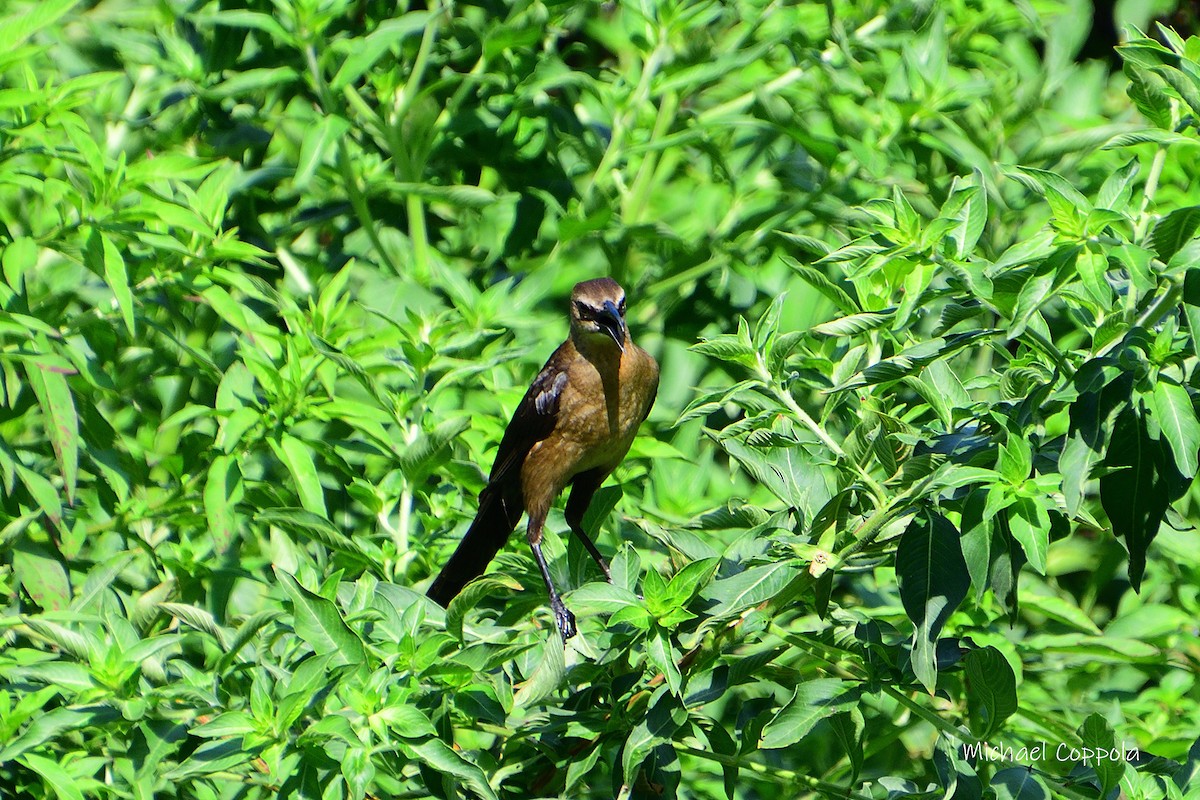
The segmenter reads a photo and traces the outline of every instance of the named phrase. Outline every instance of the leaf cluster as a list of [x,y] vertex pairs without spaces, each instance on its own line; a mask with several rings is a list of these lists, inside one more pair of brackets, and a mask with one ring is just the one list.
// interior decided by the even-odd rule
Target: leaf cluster
[[[52,0],[0,10],[0,790],[30,797],[708,797],[1079,796],[1181,797],[1195,794],[1200,698],[1196,675],[1200,564],[1193,544],[1200,428],[1196,408],[1200,281],[1200,198],[1194,172],[1200,97],[1200,42],[1163,27],[1127,38],[1121,74],[1073,61],[1088,27],[1067,3],[549,3],[392,5],[344,0],[201,2],[182,8]],[[658,405],[629,457],[583,521],[612,560],[607,584],[555,514],[544,547],[581,630],[566,649],[555,634],[532,559],[514,547],[443,612],[419,592],[466,527],[507,416],[564,327],[561,300],[573,282],[607,272],[630,290],[632,331],[664,366]],[[1058,750],[1137,747],[1130,762],[1057,760]],[[1017,750],[1046,741],[1040,756],[981,758],[972,744]]]

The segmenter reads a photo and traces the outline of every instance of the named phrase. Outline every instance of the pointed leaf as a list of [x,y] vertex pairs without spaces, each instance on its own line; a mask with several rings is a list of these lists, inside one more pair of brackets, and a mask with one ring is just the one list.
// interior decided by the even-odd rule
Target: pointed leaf
[[763,729],[759,744],[761,749],[773,749],[787,747],[798,742],[806,736],[820,720],[852,706],[858,701],[859,691],[837,678],[823,678],[808,681],[799,685],[791,698]]
[[273,448],[288,469],[295,483],[295,487],[303,507],[310,512],[323,518],[327,516],[323,491],[311,448],[302,441],[284,433],[278,443],[271,442]]
[[1007,718],[1017,711],[1018,705],[1015,676],[1010,664],[996,648],[990,646],[969,652],[962,660],[966,677],[967,699],[971,731],[981,741],[985,741],[1000,729]]
[[[1110,792],[1118,786],[1126,770],[1123,749],[1117,747],[1115,734],[1103,717],[1096,713],[1091,713],[1080,727],[1078,732],[1084,749],[1089,750],[1096,755],[1088,759],[1086,765],[1094,769],[1101,785],[1100,797],[1108,797]],[[1119,758],[1106,757],[1114,751],[1123,755]]]
[[66,377],[61,370],[48,366],[27,361],[26,374],[43,413],[45,432],[51,443],[62,474],[67,502],[73,504],[77,478],[79,441],[77,412]]
[[1153,390],[1153,405],[1154,417],[1172,450],[1178,468],[1185,478],[1193,478],[1197,471],[1197,457],[1200,450],[1200,425],[1190,395],[1184,386],[1160,378]]
[[360,638],[348,627],[334,603],[322,596],[310,591],[299,584],[292,575],[277,567],[275,573],[284,589],[292,600],[294,617],[293,626],[296,634],[313,648],[318,655],[333,654],[335,664],[362,664],[366,659],[366,650]]
[[1129,579],[1135,589],[1139,590],[1146,563],[1146,552],[1157,533],[1171,501],[1186,488],[1165,445],[1151,438],[1145,422],[1133,407],[1126,407],[1117,417],[1103,463],[1109,470],[1100,480],[1101,503],[1112,524],[1114,534],[1124,539],[1129,555]]
[[1200,206],[1190,206],[1173,210],[1156,224],[1150,236],[1151,245],[1161,260],[1165,263],[1188,242],[1192,239],[1200,223]]
[[913,643],[912,661],[914,672],[923,685],[932,692],[936,684],[936,665],[935,650],[938,637],[946,621],[966,596],[970,585],[969,573],[962,553],[959,532],[949,520],[934,511],[928,511],[911,522],[901,538],[896,555],[896,567],[901,599],[906,612],[915,627]]

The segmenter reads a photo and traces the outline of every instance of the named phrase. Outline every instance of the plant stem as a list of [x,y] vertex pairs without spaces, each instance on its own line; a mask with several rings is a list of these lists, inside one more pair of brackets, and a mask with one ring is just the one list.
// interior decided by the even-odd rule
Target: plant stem
[[[636,224],[641,218],[646,202],[646,198],[659,161],[660,151],[649,151],[644,157],[630,190],[622,217],[626,225]],[[678,96],[673,92],[666,92],[662,98],[653,130],[650,139],[651,144],[665,136],[674,122],[678,105]]]
[[871,492],[879,506],[887,505],[886,494],[882,486],[871,477],[861,465],[850,461],[845,452],[836,441],[831,438],[799,405],[791,394],[774,380],[762,358],[761,352],[756,357],[758,375],[759,379],[788,409],[797,420],[814,434],[822,444],[842,462],[850,462],[851,467]]
[[581,217],[586,215],[590,200],[599,180],[612,169],[614,163],[623,151],[625,132],[633,122],[638,106],[649,98],[651,82],[656,74],[662,61],[665,57],[665,44],[660,43],[650,54],[645,63],[639,83],[631,95],[624,111],[615,118],[612,132],[607,146],[600,162],[581,195],[579,209]]
[[1166,146],[1160,145],[1156,151],[1144,187],[1141,207],[1135,229],[1135,241],[1142,242],[1148,232],[1151,214],[1149,210],[1157,190],[1159,179],[1165,163],[1167,150]]
[[[342,178],[342,184],[360,225],[363,229],[379,257],[392,272],[398,273],[397,267],[384,248],[376,230],[374,221],[364,194],[359,187],[357,176],[354,171],[344,137],[337,142],[337,165]],[[327,114],[338,113],[333,104],[333,96],[322,74],[314,47],[310,44],[304,48],[304,54],[311,78],[323,111]]]
[[957,741],[962,742],[966,741],[966,735],[958,728],[910,698],[903,692],[886,683],[880,686],[883,693],[893,698],[916,716],[920,718],[947,736]]
[[790,783],[800,783],[819,793],[852,800],[872,800],[869,796],[854,792],[847,788],[820,780],[799,772],[770,766],[735,756],[720,754],[676,744],[675,748],[677,752],[739,769],[745,768],[762,776]]

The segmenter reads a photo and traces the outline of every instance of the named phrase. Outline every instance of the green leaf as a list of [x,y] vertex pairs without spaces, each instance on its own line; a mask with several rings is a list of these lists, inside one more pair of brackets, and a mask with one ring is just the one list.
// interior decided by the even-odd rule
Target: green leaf
[[1015,675],[1010,664],[996,648],[989,646],[968,652],[963,661],[966,679],[967,701],[971,731],[980,741],[985,741],[1000,730],[1004,722],[1019,709]]
[[487,800],[498,800],[497,795],[490,785],[484,772],[478,765],[468,759],[461,753],[451,748],[439,739],[434,738],[420,743],[404,743],[400,748],[411,751],[415,757],[438,773],[452,777],[463,783],[478,796]]
[[1200,225],[1200,206],[1190,206],[1173,210],[1157,222],[1150,235],[1150,243],[1160,260],[1166,262],[1188,242],[1193,238],[1197,229]]
[[50,759],[30,753],[25,753],[20,759],[25,765],[40,775],[50,786],[59,800],[84,800],[84,796],[79,786],[59,763]]
[[1014,486],[1018,486],[1024,483],[1030,476],[1032,468],[1032,452],[1028,441],[1021,435],[1010,432],[1005,442],[999,450],[997,469],[1008,483]]
[[1079,253],[1076,263],[1078,271],[1088,295],[1100,305],[1101,309],[1107,310],[1112,306],[1113,298],[1113,290],[1106,278],[1108,267],[1107,257],[1101,253],[1094,253],[1086,250]]
[[29,469],[18,463],[15,467],[16,472],[22,483],[38,505],[39,509],[54,526],[61,528],[63,511],[59,494],[51,482],[41,475]]
[[789,256],[782,256],[782,260],[804,280],[833,303],[844,315],[853,315],[863,311],[859,304],[847,291],[836,284],[820,271],[810,266],[802,264]]
[[34,717],[32,722],[15,738],[0,749],[0,762],[10,761],[32,749],[72,731],[76,731],[91,726],[102,727],[121,718],[120,711],[107,704],[58,707]]
[[729,362],[737,363],[743,366],[753,368],[757,362],[757,356],[749,341],[740,336],[729,334],[723,334],[692,345],[689,349],[695,352]]
[[27,537],[21,537],[13,548],[12,559],[12,571],[32,600],[42,609],[48,611],[58,611],[67,609],[71,602],[72,592],[67,570],[61,558],[48,546],[32,541]]
[[19,618],[40,636],[55,645],[63,651],[80,660],[87,660],[100,646],[95,636],[90,631],[85,634],[53,621],[44,615],[35,616],[23,615]]
[[1126,764],[1123,749],[1117,747],[1115,734],[1103,717],[1096,713],[1091,713],[1079,728],[1078,733],[1085,752],[1089,751],[1093,754],[1086,765],[1094,769],[1101,785],[1100,797],[1107,797],[1112,790],[1118,786],[1126,771]]
[[250,762],[257,756],[257,749],[243,747],[241,741],[232,739],[222,739],[204,743],[193,751],[190,756],[176,767],[161,773],[161,777],[168,781],[180,783],[191,777],[227,772]]
[[[739,749],[737,744],[721,724],[702,719],[699,726],[699,733],[705,736],[708,742],[709,750],[717,754],[736,758],[739,753]],[[740,770],[736,762],[731,765],[726,763],[722,764],[724,790],[728,800],[735,800]]]
[[222,713],[208,722],[189,728],[189,734],[204,738],[224,738],[232,736],[239,736],[256,731],[258,727],[256,720],[248,713],[235,711]]
[[286,466],[294,481],[302,506],[311,513],[323,518],[327,516],[323,491],[311,448],[305,443],[285,433],[281,435],[277,444],[273,439],[271,445],[277,455]]
[[658,688],[651,698],[645,716],[633,727],[624,743],[621,766],[624,786],[633,786],[638,770],[652,750],[659,744],[670,740],[687,718],[687,713],[673,694],[669,693],[668,687],[664,685]]
[[45,431],[51,443],[62,474],[67,502],[73,503],[77,480],[79,440],[78,417],[70,388],[62,370],[34,362],[26,362],[25,369],[29,384],[33,389],[43,414]]
[[273,17],[267,14],[245,10],[225,8],[211,15],[194,15],[193,20],[200,25],[206,24],[248,29],[261,31],[267,34],[278,43],[285,44],[293,43],[294,39]]
[[1050,796],[1033,769],[1028,766],[1017,766],[1001,770],[994,775],[990,785],[995,794],[996,800],[1050,800]]
[[429,12],[421,10],[409,12],[401,16],[383,21],[378,27],[367,36],[351,40],[353,44],[347,57],[330,83],[330,88],[335,92],[340,92],[347,86],[355,82],[389,51],[393,49],[405,38],[420,34],[429,22]]
[[265,509],[256,515],[255,520],[264,524],[276,525],[292,532],[307,536],[329,547],[361,561],[370,561],[369,556],[357,542],[340,531],[325,518],[302,509],[286,508]]
[[216,620],[212,613],[204,609],[189,604],[172,602],[159,602],[158,609],[167,614],[176,617],[196,629],[210,634],[221,647],[225,647],[227,639],[227,632]]
[[895,315],[891,312],[864,312],[843,317],[813,326],[810,331],[819,335],[835,337],[840,336],[854,336],[867,331],[876,329],[890,323]]
[[647,641],[646,648],[647,658],[661,674],[665,676],[667,684],[675,696],[681,696],[683,682],[683,677],[677,664],[677,656],[671,644],[669,631],[659,625],[655,625]]
[[552,694],[561,686],[565,673],[565,653],[564,644],[556,631],[551,631],[545,636],[540,650],[541,657],[529,678],[517,688],[513,703],[518,707],[527,707],[536,704]]
[[244,495],[243,483],[238,461],[234,456],[220,455],[213,459],[207,473],[203,496],[205,511],[210,533],[213,537],[217,552],[226,552],[232,542],[237,529],[237,520],[236,507]]
[[[961,194],[961,210],[954,216],[960,223],[950,234],[956,245],[955,254],[959,259],[966,259],[972,254],[986,226],[988,214],[987,194],[981,186],[970,186],[955,192],[951,199],[956,205]],[[982,181],[982,175],[976,172],[977,180]]]
[[790,444],[786,446],[758,447],[727,436],[720,436],[718,442],[755,480],[762,484],[789,507],[798,509],[810,518],[833,496],[836,480],[832,470],[801,444]]
[[1104,635],[1112,637],[1134,639],[1146,642],[1164,641],[1175,635],[1182,627],[1186,627],[1190,621],[1185,612],[1164,604],[1148,603],[1122,613],[1105,627]]
[[1168,442],[1174,455],[1177,468],[1184,477],[1190,479],[1196,475],[1198,453],[1200,449],[1200,425],[1190,395],[1184,386],[1171,382],[1161,376],[1154,386],[1152,409],[1154,418]]
[[230,78],[220,82],[204,93],[214,99],[245,97],[270,89],[277,88],[298,80],[300,74],[291,67],[270,67],[249,69],[234,73]]
[[714,581],[703,590],[702,596],[715,602],[716,606],[708,610],[709,616],[716,618],[732,615],[771,599],[799,573],[799,567],[789,561],[779,561],[769,564],[750,568],[729,578]]
[[961,746],[955,741],[939,735],[933,754],[933,762],[946,798],[955,798],[955,800],[983,800],[983,790],[978,775],[966,758],[965,748]]
[[341,760],[340,771],[345,780],[351,796],[355,800],[364,800],[375,776],[375,767],[371,759],[371,753],[367,747],[355,746],[347,749]]
[[398,735],[404,738],[421,738],[435,736],[437,732],[433,724],[427,715],[418,708],[412,705],[403,703],[395,703],[388,706],[376,713],[375,717],[383,721]]
[[769,355],[774,340],[778,331],[779,319],[787,293],[781,293],[775,297],[754,325],[751,343],[754,350]]
[[992,551],[995,536],[991,519],[985,517],[985,509],[990,489],[980,486],[971,490],[964,500],[961,513],[962,538],[961,543],[962,550],[977,600],[982,598],[989,584],[990,573],[995,556]]
[[1012,169],[1004,169],[1006,175],[1019,181],[1028,187],[1043,194],[1052,206],[1059,206],[1058,214],[1066,215],[1072,211],[1086,211],[1091,209],[1091,204],[1072,183],[1061,175],[1050,171],[1024,166],[1018,166]]
[[1093,469],[1102,459],[1108,443],[1113,418],[1128,404],[1130,383],[1127,379],[1111,381],[1117,364],[1096,358],[1077,370],[1074,384],[1080,395],[1070,408],[1070,429],[1058,463],[1059,471],[1063,478],[1063,493],[1067,512],[1075,516],[1081,507],[1085,488]]
[[927,340],[914,344],[897,354],[870,365],[848,380],[835,387],[832,391],[838,392],[859,387],[891,383],[917,374],[927,365],[938,359],[946,357],[980,340],[994,335],[996,331],[990,329],[970,331]]
[[[1172,100],[1165,92],[1162,80],[1148,70],[1127,61],[1124,65],[1123,69],[1130,82],[1127,89],[1128,95],[1142,115],[1154,125],[1166,132],[1172,128]],[[1124,53],[1123,48],[1118,48],[1118,52]]]
[[446,203],[452,206],[467,208],[484,208],[497,202],[500,198],[491,191],[477,186],[463,185],[440,186],[431,184],[394,182],[387,184],[388,191],[400,197],[415,196],[429,201]]
[[584,514],[581,524],[584,530],[595,541],[599,534],[601,526],[618,504],[623,496],[623,489],[618,485],[601,487],[593,496],[592,500]]
[[40,31],[44,30],[54,24],[78,4],[80,0],[44,0],[21,9],[21,14],[0,20],[0,52],[10,52]]
[[672,605],[683,605],[689,602],[695,595],[701,584],[706,584],[720,564],[720,558],[706,558],[694,561],[686,565],[675,574],[670,580],[667,587],[667,594]]
[[19,292],[23,291],[24,275],[36,266],[38,255],[38,246],[35,239],[25,236],[21,236],[12,240],[3,250],[0,260],[2,264],[4,278],[10,287],[15,291]]
[[833,714],[827,720],[834,737],[850,762],[851,769],[850,781],[853,785],[862,769],[864,760],[863,744],[866,727],[864,715],[856,704],[845,711]]
[[1101,635],[1101,631],[1084,610],[1074,604],[1055,595],[1041,594],[1032,594],[1022,597],[1022,608],[1039,613],[1065,625],[1071,626],[1082,632],[1094,635]]
[[1045,574],[1049,543],[1050,521],[1048,514],[1048,506],[1050,502],[1045,495],[1035,497],[1017,496],[1004,512],[1012,535],[1020,543],[1031,566],[1041,574]]
[[912,663],[917,679],[932,693],[937,680],[935,650],[938,637],[948,618],[965,598],[970,585],[969,573],[962,553],[959,532],[949,520],[934,511],[926,511],[911,522],[901,537],[896,554],[896,570],[902,604],[914,627]]
[[133,297],[124,257],[109,237],[97,231],[93,235],[99,236],[102,248],[103,270],[105,279],[114,295],[127,329],[131,336],[136,334]]
[[400,454],[397,465],[411,483],[418,484],[425,481],[434,470],[450,459],[449,451],[451,443],[458,439],[460,435],[470,427],[470,418],[456,418],[441,423],[432,431],[423,434]]
[[297,189],[302,191],[307,188],[316,172],[340,139],[348,133],[350,125],[344,118],[334,115],[326,115],[305,134],[297,161],[293,182]]
[[277,567],[274,571],[282,586],[292,600],[294,620],[293,625],[296,635],[309,644],[317,655],[331,654],[334,658],[333,664],[362,664],[368,656],[361,640],[346,624],[336,606],[326,598],[312,592],[300,585],[292,575]]
[[1178,472],[1173,458],[1169,458],[1164,444],[1151,438],[1144,421],[1134,408],[1128,406],[1117,416],[1103,464],[1110,469],[1100,479],[1101,503],[1112,524],[1114,533],[1124,539],[1129,555],[1129,578],[1134,588],[1139,589],[1146,564],[1146,552],[1157,533],[1171,501],[1186,491],[1187,485]]
[[1121,168],[1109,174],[1102,185],[1097,196],[1096,207],[1122,212],[1126,211],[1131,197],[1133,179],[1137,176],[1139,169],[1137,158],[1132,158]]
[[791,746],[805,737],[819,721],[856,704],[859,698],[858,688],[849,685],[837,678],[822,678],[807,681],[797,686],[792,697],[763,729],[758,746],[762,749],[776,749]]
[[445,613],[446,621],[446,630],[457,639],[463,639],[463,626],[467,613],[477,607],[484,598],[504,596],[512,591],[521,589],[521,585],[514,580],[500,573],[491,573],[472,580],[452,600]]

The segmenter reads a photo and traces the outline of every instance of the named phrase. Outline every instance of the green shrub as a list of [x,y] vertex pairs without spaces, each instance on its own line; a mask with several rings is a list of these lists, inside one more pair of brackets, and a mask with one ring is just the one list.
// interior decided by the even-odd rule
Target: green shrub
[[[1200,39],[1135,33],[1121,49],[1124,72],[1073,62],[1088,27],[1073,3],[542,3],[406,6],[344,0],[175,4],[13,2],[0,20],[0,727],[0,797],[469,797],[894,797],[1195,796],[1200,558],[1194,546],[1200,228]],[[575,280],[611,273],[630,290],[632,332],[663,364],[660,399],[632,452],[586,521],[613,560],[610,586],[554,516],[546,545],[582,630],[564,649],[527,550],[514,546],[444,613],[420,593],[467,524],[510,409],[565,330],[563,299]],[[1135,759],[1082,762],[1082,749],[1137,749]]]

